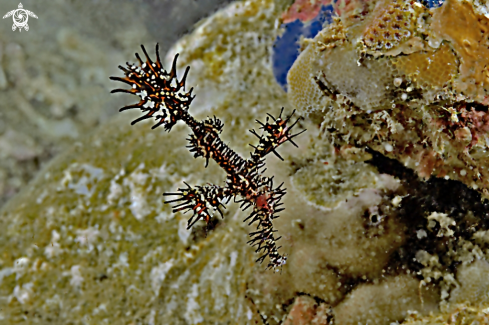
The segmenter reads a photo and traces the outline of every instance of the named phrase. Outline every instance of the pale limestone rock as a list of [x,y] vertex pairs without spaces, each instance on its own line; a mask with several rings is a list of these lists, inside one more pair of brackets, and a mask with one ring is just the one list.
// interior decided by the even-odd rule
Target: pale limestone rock
[[367,324],[389,324],[396,321],[402,321],[408,314],[408,312],[414,310],[427,312],[437,310],[437,296],[435,292],[420,285],[420,281],[411,276],[405,275],[391,276],[378,281],[377,283],[360,285],[349,294],[334,310],[336,324],[346,325]]

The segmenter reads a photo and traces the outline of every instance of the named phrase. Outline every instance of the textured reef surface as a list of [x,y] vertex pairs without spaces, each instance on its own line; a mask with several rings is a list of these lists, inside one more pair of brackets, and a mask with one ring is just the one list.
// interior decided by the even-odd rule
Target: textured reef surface
[[[230,204],[223,217],[212,218],[212,230],[206,234],[203,221],[187,231],[187,215],[173,213],[160,194],[172,191],[183,183],[206,185],[224,181],[220,168],[211,161],[207,169],[185,149],[187,128],[177,124],[169,134],[148,124],[128,125],[139,115],[121,114],[59,156],[21,193],[0,210],[0,322],[11,324],[352,324],[478,324],[488,323],[489,262],[488,186],[485,151],[487,50],[486,5],[478,1],[447,0],[441,6],[412,1],[334,1],[332,9],[341,14],[311,39],[300,39],[301,52],[287,75],[287,94],[274,76],[274,43],[283,33],[280,23],[299,14],[306,1],[291,1],[248,0],[233,3],[197,25],[194,31],[180,40],[166,55],[165,68],[179,52],[179,76],[188,64],[192,67],[186,83],[196,89],[191,111],[199,120],[215,114],[225,125],[221,138],[244,157],[255,137],[246,130],[256,127],[255,121],[267,113],[278,114],[283,105],[287,114],[295,107],[304,117],[299,126],[309,130],[297,138],[298,150],[287,143],[280,151],[285,163],[270,156],[266,174],[286,183],[285,210],[275,222],[287,260],[281,273],[265,272],[265,265],[256,265],[254,251],[246,244],[249,227],[241,221],[248,215]],[[310,19],[321,11],[315,0],[299,18]],[[124,61],[120,55],[114,59],[114,68]]]
[[489,20],[484,14],[485,6],[459,1],[446,1],[442,7],[430,9],[417,2],[396,1],[382,2],[367,2],[362,9],[369,14],[351,14],[336,21],[307,43],[307,47],[289,73],[289,100],[305,114],[321,111],[326,117],[322,133],[330,137],[335,146],[353,145],[360,148],[366,145],[390,158],[396,159],[425,179],[431,176],[459,181],[480,192],[485,199],[489,197],[489,179],[487,147],[489,143],[487,105],[489,101],[487,59],[489,53],[488,32]]
[[[314,205],[336,209],[344,203],[345,198],[357,198],[365,189],[374,187],[388,194],[379,181],[381,175],[393,175],[399,186],[383,198],[391,197],[391,206],[385,203],[369,209],[370,225],[387,230],[385,223],[393,218],[402,224],[397,234],[403,234],[401,242],[382,272],[415,272],[420,287],[433,287],[439,294],[439,309],[445,313],[451,312],[452,321],[487,321],[482,306],[487,305],[487,282],[489,278],[487,258],[488,246],[486,239],[489,211],[488,131],[489,21],[487,5],[478,1],[447,0],[442,3],[427,3],[411,1],[359,1],[354,9],[343,13],[313,38],[303,40],[301,53],[288,74],[288,97],[292,105],[320,125],[313,156],[295,160],[293,182]],[[447,321],[447,314],[418,322]],[[409,317],[414,323],[418,316]]]

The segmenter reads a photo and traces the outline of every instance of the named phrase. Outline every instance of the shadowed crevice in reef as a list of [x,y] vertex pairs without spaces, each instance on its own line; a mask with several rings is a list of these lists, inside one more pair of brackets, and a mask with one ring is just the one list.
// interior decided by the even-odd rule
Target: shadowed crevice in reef
[[[423,267],[416,259],[416,253],[422,249],[432,255],[444,256],[440,261],[450,272],[454,272],[456,267],[460,263],[447,257],[447,252],[454,247],[455,242],[444,236],[425,236],[421,238],[416,234],[420,230],[426,230],[428,222],[427,217],[431,212],[445,213],[456,222],[455,227],[451,228],[454,232],[452,238],[471,241],[476,231],[484,230],[489,228],[489,200],[481,200],[481,194],[458,181],[432,177],[426,181],[417,177],[413,171],[405,167],[398,161],[387,157],[367,147],[368,152],[372,154],[373,158],[367,162],[377,168],[379,172],[392,175],[400,179],[402,187],[400,195],[405,196],[400,207],[396,211],[397,217],[405,223],[408,238],[405,244],[393,254],[391,262],[387,268],[387,273],[397,273],[407,267],[412,271],[418,271]],[[436,234],[440,229],[440,225],[436,224],[430,231]]]

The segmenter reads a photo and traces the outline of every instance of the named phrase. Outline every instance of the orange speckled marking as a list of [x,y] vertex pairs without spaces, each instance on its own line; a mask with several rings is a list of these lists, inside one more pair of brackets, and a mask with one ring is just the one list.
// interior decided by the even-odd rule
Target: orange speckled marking
[[396,46],[413,35],[415,15],[413,13],[413,8],[410,2],[399,0],[395,1],[389,0],[384,0],[381,5],[377,4],[363,32],[363,40],[368,49],[389,50]]

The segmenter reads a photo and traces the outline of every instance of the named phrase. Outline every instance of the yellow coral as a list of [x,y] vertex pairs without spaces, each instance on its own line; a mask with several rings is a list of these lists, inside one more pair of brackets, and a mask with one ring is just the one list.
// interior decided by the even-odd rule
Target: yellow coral
[[440,48],[433,52],[429,51],[418,52],[405,56],[398,56],[393,59],[393,63],[396,68],[399,75],[406,75],[409,81],[413,82],[416,86],[424,88],[435,88],[440,89],[448,84],[457,73],[458,71],[458,59],[447,44],[443,44]]
[[314,81],[312,71],[312,61],[315,55],[315,45],[311,44],[301,55],[301,61],[297,60],[290,70],[287,79],[289,90],[292,88],[294,91],[289,91],[289,100],[296,103],[297,107],[301,107],[304,114],[317,110],[321,107],[324,107],[329,101],[329,99],[323,95],[322,91],[319,89]]
[[489,40],[488,42],[489,20],[486,16],[477,14],[474,10],[473,5],[468,1],[446,1],[445,5],[434,11],[432,27],[434,34],[442,40],[447,40],[458,57],[460,58],[459,75],[454,84],[455,90],[476,101],[482,102],[488,93],[489,80],[488,76]]

